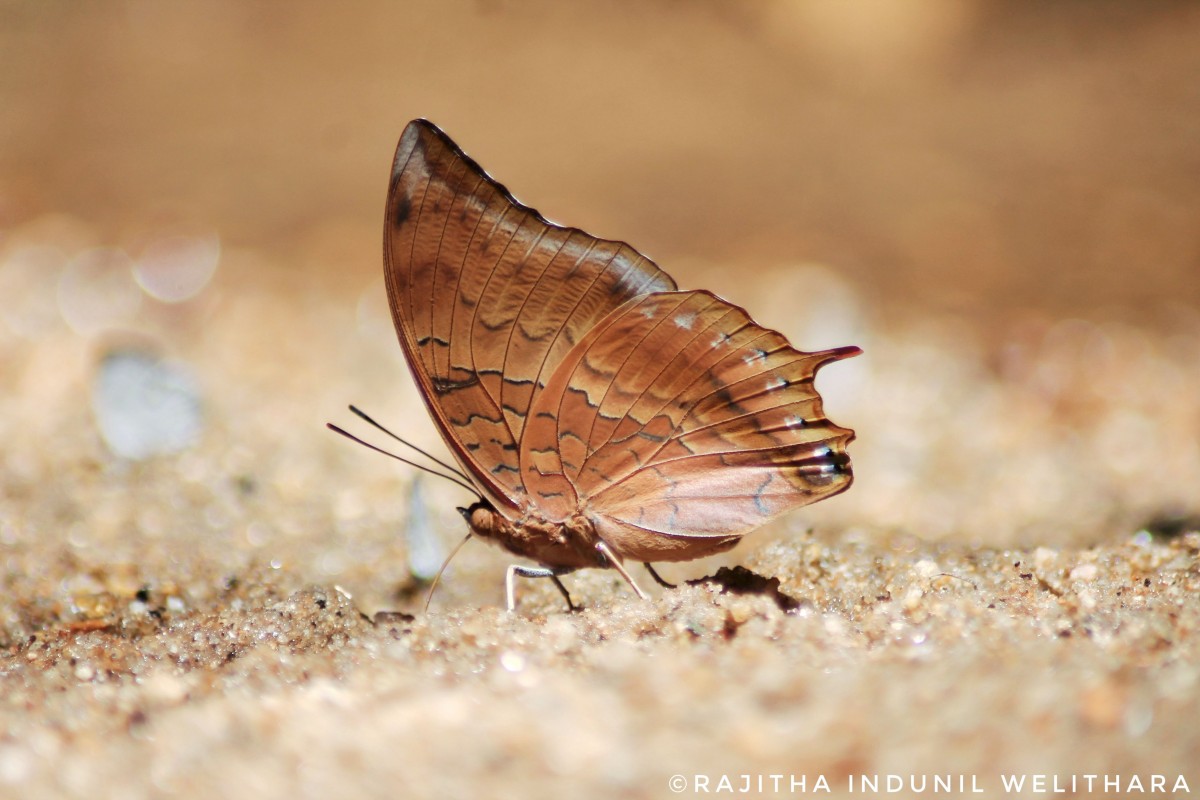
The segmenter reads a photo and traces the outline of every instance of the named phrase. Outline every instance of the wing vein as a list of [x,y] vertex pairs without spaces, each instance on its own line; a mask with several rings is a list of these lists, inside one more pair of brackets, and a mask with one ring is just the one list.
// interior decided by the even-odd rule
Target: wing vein
[[[449,203],[446,207],[441,231],[437,238],[437,247],[432,268],[429,310],[429,329],[432,335],[435,331],[436,308],[438,300],[437,286],[439,282],[438,278],[442,270],[441,254],[450,220],[454,206],[460,196],[463,182],[469,171],[464,163],[464,169],[459,175]],[[449,378],[450,372],[453,366],[447,346],[445,378]],[[435,375],[439,368],[437,357],[437,349],[433,348],[431,352]]]
[[[588,444],[588,452],[585,457],[589,456],[594,452],[593,447],[596,422],[600,415],[600,410],[617,380],[621,371],[628,363],[637,348],[631,348],[613,370],[613,379],[609,381],[600,400],[595,406],[595,410],[586,440]],[[670,315],[665,313],[643,337],[643,341],[654,331],[664,324]],[[681,299],[675,306],[676,310],[685,301]],[[586,353],[580,364],[587,363]],[[633,311],[632,307],[626,311],[626,315]]]
[[[655,382],[674,364],[673,360],[665,362],[659,371],[645,386],[630,405],[623,419],[630,419],[629,414],[653,387]],[[681,353],[705,333],[724,320],[729,312],[726,312],[695,333],[684,347],[680,348]],[[679,397],[682,391],[672,396],[667,398],[649,418],[653,419],[674,400]],[[589,452],[580,468],[581,473],[587,466],[594,456],[603,448],[603,444],[601,447]],[[684,370],[693,366],[707,353],[701,352],[691,359]],[[659,449],[666,445],[675,432],[673,429],[672,436],[665,437]],[[643,429],[646,423],[639,423]]]

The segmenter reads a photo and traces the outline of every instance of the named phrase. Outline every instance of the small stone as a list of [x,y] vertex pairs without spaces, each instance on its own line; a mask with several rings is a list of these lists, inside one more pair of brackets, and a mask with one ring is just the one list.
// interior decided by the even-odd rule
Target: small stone
[[202,426],[198,385],[188,369],[180,364],[166,361],[151,353],[129,349],[110,352],[102,360],[93,386],[92,399],[93,411],[104,442],[115,455],[132,460],[141,460],[182,450],[198,439]]
[[914,571],[919,577],[927,579],[932,577],[940,572],[940,568],[936,561],[928,559],[920,559],[914,566]]
[[161,704],[174,704],[180,702],[187,696],[188,688],[185,682],[180,678],[163,671],[156,671],[143,681],[143,689],[148,699]]
[[1058,551],[1047,547],[1038,547],[1034,553],[1034,564],[1037,569],[1044,570],[1053,566],[1058,557]]
[[446,550],[438,536],[425,496],[425,491],[420,478],[414,478],[409,497],[409,513],[405,533],[408,555],[409,570],[412,575],[422,581],[430,581],[437,575],[446,557]]

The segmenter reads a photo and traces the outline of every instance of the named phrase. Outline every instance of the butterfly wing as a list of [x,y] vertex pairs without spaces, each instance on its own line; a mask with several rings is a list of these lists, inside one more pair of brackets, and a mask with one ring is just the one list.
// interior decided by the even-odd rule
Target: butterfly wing
[[535,210],[520,204],[433,124],[418,119],[407,126],[397,148],[388,195],[384,239],[386,284],[393,318],[405,356],[427,406],[451,452],[494,506],[512,519],[520,515],[526,496],[519,469],[519,446],[532,402],[568,351],[602,318],[631,298],[645,293],[674,290],[673,280],[630,246],[550,223]]
[[809,354],[792,349],[783,335],[755,324],[744,311],[705,291],[661,293],[633,299],[594,328],[564,359],[533,407],[520,458],[524,480],[538,506],[554,514],[569,513],[568,505],[583,502],[601,537],[622,556],[648,561],[689,559],[727,548],[747,531],[788,510],[846,490],[852,479],[846,448],[854,433],[827,420],[812,380],[820,365],[861,352],[852,347]]

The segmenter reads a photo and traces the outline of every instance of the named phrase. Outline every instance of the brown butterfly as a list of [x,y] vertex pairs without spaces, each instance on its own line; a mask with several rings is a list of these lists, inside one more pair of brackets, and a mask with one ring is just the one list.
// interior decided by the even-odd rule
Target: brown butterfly
[[384,238],[385,279],[392,315],[411,373],[446,444],[481,499],[462,512],[472,533],[542,566],[509,566],[506,579],[508,609],[514,609],[513,576],[550,577],[574,608],[558,576],[583,567],[615,568],[640,597],[646,597],[623,565],[627,559],[642,561],[660,584],[651,562],[690,560],[731,549],[745,533],[788,510],[842,492],[853,480],[846,447],[855,434],[826,420],[812,379],[819,366],[861,353],[857,346],[807,353],[793,349],[782,334],[759,326],[741,309],[706,291],[678,291],[673,279],[629,245],[549,222],[494,181],[442,131],[424,119],[408,124],[396,150],[387,202]]

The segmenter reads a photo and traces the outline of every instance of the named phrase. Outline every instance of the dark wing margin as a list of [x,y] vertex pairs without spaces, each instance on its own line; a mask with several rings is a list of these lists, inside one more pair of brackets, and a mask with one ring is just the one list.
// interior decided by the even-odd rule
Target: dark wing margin
[[519,202],[431,122],[418,119],[406,126],[396,151],[387,199],[384,239],[385,280],[393,319],[406,359],[433,419],[452,453],[495,507],[515,519],[528,501],[519,468],[519,451],[530,408],[568,351],[602,319],[630,299],[644,294],[676,290],[674,280],[626,243],[596,238],[578,229],[556,225]]

